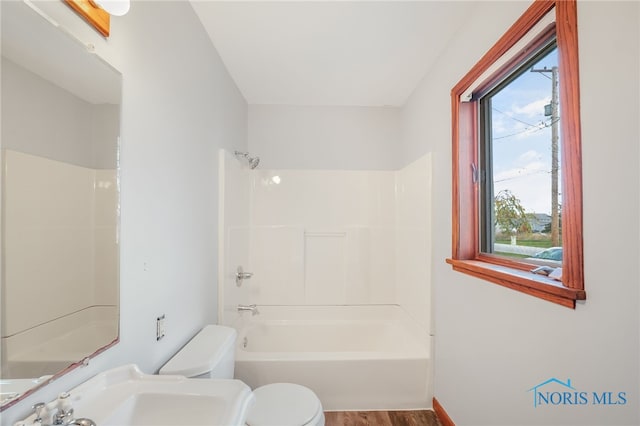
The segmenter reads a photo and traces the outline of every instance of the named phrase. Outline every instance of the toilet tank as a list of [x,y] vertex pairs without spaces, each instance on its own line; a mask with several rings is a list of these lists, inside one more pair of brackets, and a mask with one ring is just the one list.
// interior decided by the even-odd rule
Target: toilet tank
[[232,379],[234,374],[236,330],[232,328],[218,325],[207,325],[198,333],[175,355],[160,369],[159,374],[164,375],[180,375],[192,378],[211,378]]

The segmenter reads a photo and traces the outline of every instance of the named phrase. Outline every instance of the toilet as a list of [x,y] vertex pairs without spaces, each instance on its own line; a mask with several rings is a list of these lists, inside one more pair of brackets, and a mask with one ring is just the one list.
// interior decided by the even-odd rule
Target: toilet
[[[312,390],[300,385],[289,383],[273,383],[252,390],[255,398],[254,404],[249,408],[246,419],[246,426],[324,426],[325,418],[320,400]],[[235,356],[236,330],[232,328],[218,325],[207,325],[172,358],[160,369],[159,374],[164,375],[180,375],[191,378],[204,378],[233,379]]]

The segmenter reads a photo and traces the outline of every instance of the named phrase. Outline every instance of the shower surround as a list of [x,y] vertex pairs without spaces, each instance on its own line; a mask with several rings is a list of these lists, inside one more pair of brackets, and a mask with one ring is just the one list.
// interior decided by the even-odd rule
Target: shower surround
[[[305,170],[251,170],[245,161],[238,161],[230,152],[220,151],[220,198],[219,285],[219,323],[234,326],[242,337],[237,350],[236,374],[248,383],[258,386],[266,381],[301,383],[315,391],[329,410],[429,408],[431,403],[431,356],[430,217],[431,161],[428,155],[397,171]],[[348,390],[336,400],[328,390],[328,382]],[[260,313],[255,316],[237,309],[239,305],[257,304]],[[237,283],[236,275],[239,266],[254,275]],[[382,324],[397,326],[393,333],[380,333]],[[400,380],[407,392],[388,386],[394,380]],[[399,346],[388,336],[404,336],[405,345]],[[385,369],[391,377],[379,375]],[[298,342],[299,347],[291,348],[291,342]],[[268,346],[255,343],[270,342]]]
[[[221,231],[220,251],[220,323],[232,324],[237,318],[236,304],[279,305],[346,305],[399,304],[419,323],[427,334],[430,330],[430,177],[431,171],[430,156],[426,155],[398,171],[292,170],[251,170],[228,152],[221,151],[220,226]],[[235,273],[239,265],[255,275],[240,287],[236,286]]]

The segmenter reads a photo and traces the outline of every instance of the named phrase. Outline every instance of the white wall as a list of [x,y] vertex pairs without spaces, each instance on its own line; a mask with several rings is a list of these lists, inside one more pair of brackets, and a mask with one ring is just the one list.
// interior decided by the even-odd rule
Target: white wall
[[[121,342],[93,360],[90,366],[73,372],[2,413],[2,425],[9,424],[27,414],[35,402],[53,399],[57,394],[108,368],[130,362],[137,363],[145,372],[154,372],[204,324],[216,322],[217,200],[217,148],[246,149],[247,107],[189,4],[185,2],[148,2],[136,1],[126,17],[112,18],[111,37],[106,41],[85,24],[62,2],[38,3],[57,20],[84,41],[94,43],[97,52],[123,73],[121,177]],[[166,314],[167,337],[157,343],[155,337],[155,318],[162,313]]]
[[2,56],[2,146],[6,149],[11,149],[89,168],[113,169],[116,165],[117,139],[119,132],[119,106],[106,104],[102,105],[95,105],[83,100]]
[[[638,129],[639,103],[639,4],[635,2],[580,2],[578,6],[579,29],[584,199],[584,247],[587,300],[572,310],[452,271],[444,260],[451,255],[451,179],[450,90],[528,6],[528,2],[483,2],[413,94],[403,111],[403,162],[408,162],[425,152],[433,152],[433,283],[435,287],[435,396],[458,425],[636,425],[640,423],[638,403],[639,333],[639,215]],[[552,377],[570,381],[580,391],[627,392],[628,404],[616,406],[551,406],[534,408],[529,389]]]
[[288,106],[280,105],[249,105],[248,143],[250,152],[261,157],[261,168],[275,169],[376,170],[396,170],[400,167],[398,146],[400,141],[400,109],[391,107]]
[[104,104],[99,105],[92,105],[92,116],[91,129],[92,133],[93,163],[93,168],[111,169],[115,168],[117,164],[117,143],[120,132],[120,105]]

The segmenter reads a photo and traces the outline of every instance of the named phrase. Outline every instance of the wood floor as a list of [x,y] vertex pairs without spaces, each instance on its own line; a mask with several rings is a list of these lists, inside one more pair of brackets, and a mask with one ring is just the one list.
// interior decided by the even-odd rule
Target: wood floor
[[441,426],[434,412],[430,410],[422,410],[418,411],[376,411],[344,412],[325,412],[325,426]]

